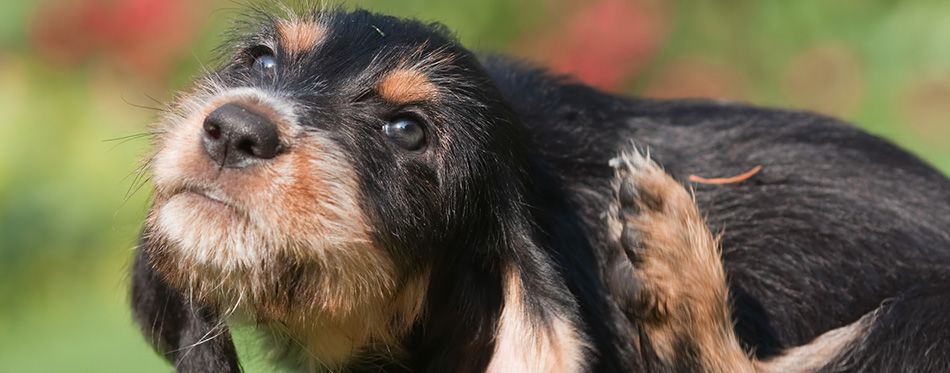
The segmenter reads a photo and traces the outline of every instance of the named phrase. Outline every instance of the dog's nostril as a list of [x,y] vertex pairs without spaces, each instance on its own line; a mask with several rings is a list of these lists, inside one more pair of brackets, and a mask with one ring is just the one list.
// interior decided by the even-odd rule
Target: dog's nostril
[[[235,150],[236,150],[248,155],[257,156],[261,152],[255,152],[255,144],[252,139],[246,138],[241,138],[236,140]],[[263,156],[259,158],[264,158]]]
[[221,131],[220,126],[215,123],[210,123],[206,121],[204,125],[204,129],[206,133],[211,139],[216,140],[220,139],[221,135]]
[[281,147],[276,125],[264,116],[237,104],[229,103],[211,112],[205,119],[203,124],[204,134],[202,142],[206,153],[216,162],[226,167],[245,167],[254,161],[274,158],[279,152]]
[[245,136],[244,138],[239,138],[236,149],[252,157],[263,159],[269,159],[273,158],[279,153],[281,146],[275,126],[269,125]]

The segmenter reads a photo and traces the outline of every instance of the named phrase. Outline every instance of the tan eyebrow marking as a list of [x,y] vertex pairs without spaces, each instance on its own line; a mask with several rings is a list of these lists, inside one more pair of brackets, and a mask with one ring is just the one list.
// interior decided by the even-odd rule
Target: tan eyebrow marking
[[377,93],[384,99],[390,102],[400,104],[404,104],[431,100],[435,98],[438,90],[436,86],[430,81],[426,75],[418,71],[409,69],[397,69],[387,74],[377,86]]
[[288,21],[282,21],[277,24],[277,29],[282,46],[290,53],[298,53],[313,49],[325,38],[326,31],[322,25],[316,22]]

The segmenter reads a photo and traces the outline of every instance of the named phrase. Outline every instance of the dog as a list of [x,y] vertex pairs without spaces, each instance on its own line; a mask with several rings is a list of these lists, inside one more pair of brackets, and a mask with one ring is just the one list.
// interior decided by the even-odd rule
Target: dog
[[180,371],[232,372],[241,370],[228,325],[249,325],[259,332],[275,361],[291,369],[312,371],[555,372],[604,371],[938,371],[950,369],[946,271],[950,262],[950,181],[928,165],[889,143],[833,119],[813,114],[706,101],[655,101],[608,94],[503,56],[478,56],[462,47],[443,26],[359,11],[320,9],[296,12],[257,9],[236,26],[218,69],[199,78],[191,90],[179,96],[155,127],[154,152],[146,158],[155,190],[132,267],[132,312],[148,342]]

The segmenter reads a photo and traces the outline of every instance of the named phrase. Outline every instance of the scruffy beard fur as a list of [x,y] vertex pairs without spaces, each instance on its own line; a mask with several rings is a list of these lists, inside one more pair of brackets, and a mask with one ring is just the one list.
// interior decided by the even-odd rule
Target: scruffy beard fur
[[[227,318],[252,322],[271,328],[271,335],[284,336],[276,344],[287,346],[304,346],[305,355],[330,367],[340,365],[372,343],[395,349],[396,334],[406,331],[421,310],[421,278],[400,279],[391,257],[369,239],[370,229],[361,213],[359,190],[351,166],[339,149],[318,133],[302,131],[295,123],[294,110],[273,94],[255,89],[246,88],[190,95],[180,107],[183,114],[167,118],[159,127],[160,137],[151,163],[157,193],[146,223],[148,248],[154,268],[193,302],[216,310]],[[223,102],[239,102],[259,108],[276,122],[289,150],[272,162],[249,169],[225,169],[201,153],[202,118]]]

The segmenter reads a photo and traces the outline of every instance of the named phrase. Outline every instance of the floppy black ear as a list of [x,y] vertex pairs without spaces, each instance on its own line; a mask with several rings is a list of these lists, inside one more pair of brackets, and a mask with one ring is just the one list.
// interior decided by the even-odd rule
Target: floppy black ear
[[233,342],[226,326],[211,312],[189,303],[154,270],[149,260],[145,240],[141,240],[137,250],[133,268],[131,298],[133,316],[147,339],[156,351],[173,364],[179,372],[239,372],[240,368]]

